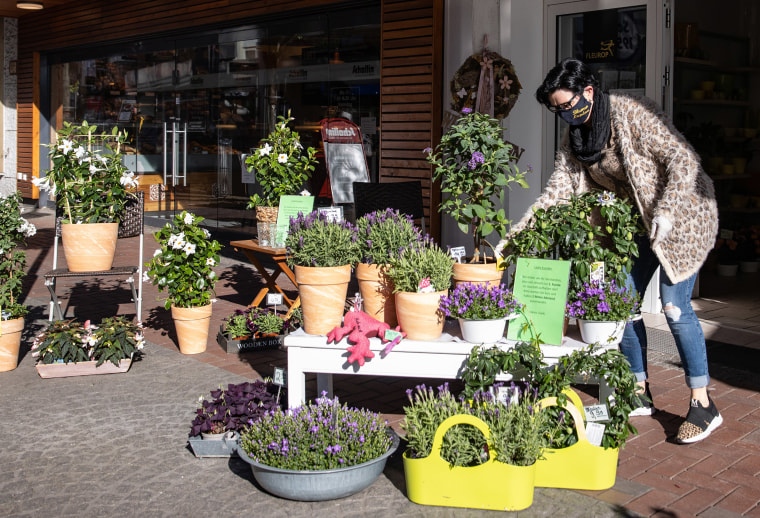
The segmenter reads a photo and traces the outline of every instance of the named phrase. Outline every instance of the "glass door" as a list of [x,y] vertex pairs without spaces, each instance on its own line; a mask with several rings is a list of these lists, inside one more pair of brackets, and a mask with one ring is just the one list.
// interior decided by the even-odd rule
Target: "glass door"
[[[545,0],[544,21],[547,44],[544,54],[545,70],[549,69],[563,58],[572,57],[582,60],[593,67],[605,91],[622,91],[649,97],[659,104],[666,112],[672,112],[672,87],[669,80],[669,72],[672,68],[672,34],[669,1],[643,0]],[[545,109],[543,139],[544,163],[551,164],[567,126],[561,119]],[[659,312],[659,292],[656,282],[647,289],[641,309],[650,312]],[[542,181],[547,182],[553,168],[544,168]]]

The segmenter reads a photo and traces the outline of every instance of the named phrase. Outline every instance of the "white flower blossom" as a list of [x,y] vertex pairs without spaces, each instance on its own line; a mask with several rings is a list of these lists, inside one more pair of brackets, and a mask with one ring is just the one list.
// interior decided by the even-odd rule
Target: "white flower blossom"
[[187,256],[194,254],[196,250],[196,245],[188,242],[187,244],[186,242],[184,248],[183,246],[183,251],[185,252]]
[[259,149],[259,152],[260,156],[267,156],[269,155],[273,148],[271,147],[269,143],[265,143],[265,145]]
[[160,249],[156,249],[153,255],[153,257],[156,257],[162,254],[162,250]]
[[214,271],[210,271],[208,275],[209,279],[213,280],[216,277],[216,273]]
[[96,164],[91,163],[89,167],[90,176],[96,174],[99,170],[99,169]]
[[71,150],[73,146],[73,142],[71,140],[63,139],[58,147],[58,149],[62,151],[64,154],[68,154]]
[[121,185],[127,188],[136,188],[139,184],[139,179],[135,176],[133,172],[125,172],[120,178]]
[[189,225],[193,224],[194,218],[193,214],[189,213],[185,213],[184,218],[183,220],[185,224]]
[[209,239],[211,237],[211,233],[205,228],[202,228],[202,230],[206,239]]
[[284,153],[282,153],[278,155],[278,163],[285,164],[283,163],[287,163],[288,159],[288,155]]
[[216,263],[214,259],[209,257],[206,261],[206,266],[213,267],[217,264]]
[[151,280],[151,279],[147,271],[146,271],[144,272],[143,273],[143,282],[150,282]]
[[86,151],[84,147],[80,145],[75,149],[74,153],[77,159],[81,162],[86,153]]

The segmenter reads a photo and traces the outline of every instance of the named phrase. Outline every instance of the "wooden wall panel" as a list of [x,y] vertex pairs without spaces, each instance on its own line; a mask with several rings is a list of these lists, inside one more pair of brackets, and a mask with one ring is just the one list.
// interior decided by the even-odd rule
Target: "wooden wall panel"
[[381,59],[380,182],[418,180],[422,182],[426,218],[430,223],[430,234],[440,239],[440,218],[437,208],[440,202],[440,189],[432,183],[431,168],[426,161],[422,150],[428,147],[434,147],[441,135],[442,32],[443,0],[382,0]]

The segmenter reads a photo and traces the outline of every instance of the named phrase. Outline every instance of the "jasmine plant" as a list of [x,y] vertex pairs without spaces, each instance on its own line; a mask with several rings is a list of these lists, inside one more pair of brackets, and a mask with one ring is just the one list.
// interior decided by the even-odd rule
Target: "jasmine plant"
[[24,270],[26,263],[26,253],[21,247],[26,243],[26,238],[35,235],[36,227],[21,216],[22,212],[20,192],[15,192],[0,198],[0,308],[3,320],[13,319],[25,316],[28,312],[27,306],[21,303],[23,284]]
[[347,467],[363,463],[381,456],[389,450],[393,440],[386,423],[379,414],[363,409],[351,408],[335,399],[329,399],[324,392],[317,400],[287,411],[278,408],[265,414],[260,420],[250,423],[249,427],[241,433],[240,443],[243,450],[253,461],[273,467],[294,470],[323,470]]

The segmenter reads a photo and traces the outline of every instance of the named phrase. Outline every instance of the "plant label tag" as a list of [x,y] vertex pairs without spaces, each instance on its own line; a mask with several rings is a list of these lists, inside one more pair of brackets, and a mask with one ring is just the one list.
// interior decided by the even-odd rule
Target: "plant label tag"
[[270,293],[266,295],[266,304],[269,305],[279,305],[283,303],[283,301],[282,294],[278,293]]
[[519,392],[516,386],[513,390],[513,388],[504,386],[497,387],[497,390],[495,396],[497,401],[505,406],[509,404],[514,404],[519,403]]
[[397,343],[401,341],[402,338],[403,340],[403,335],[398,331],[387,329],[384,334],[384,339],[387,341],[392,341],[398,338],[398,339]]
[[586,433],[587,439],[589,443],[595,446],[601,446],[603,437],[605,430],[605,425],[598,423],[592,423],[594,422],[586,424]]
[[594,282],[603,283],[605,276],[605,269],[603,261],[600,261],[591,263],[590,268],[590,282]]
[[339,206],[332,206],[330,207],[318,207],[318,212],[326,217],[327,222],[339,222],[344,219],[343,212],[343,207]]
[[465,257],[466,253],[465,247],[461,246],[459,247],[452,247],[449,252],[451,256],[452,257],[456,259],[458,263],[461,263],[461,258]]
[[596,405],[584,406],[584,410],[587,423],[588,422],[609,421],[609,417],[607,407],[605,404],[598,404]]
[[283,387],[287,386],[286,377],[286,371],[284,368],[276,367],[275,366],[273,376],[273,383],[278,386]]

